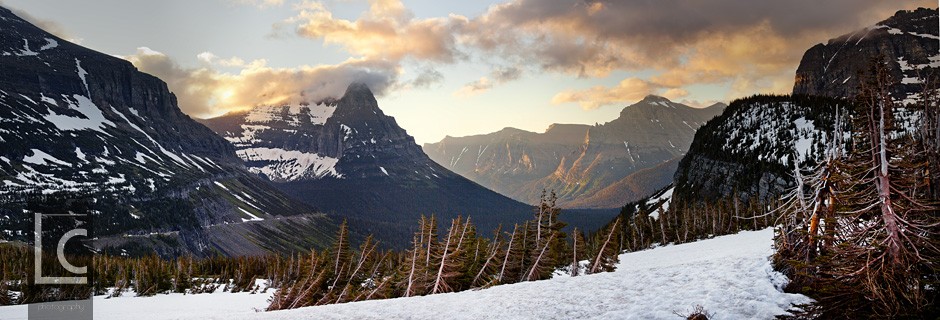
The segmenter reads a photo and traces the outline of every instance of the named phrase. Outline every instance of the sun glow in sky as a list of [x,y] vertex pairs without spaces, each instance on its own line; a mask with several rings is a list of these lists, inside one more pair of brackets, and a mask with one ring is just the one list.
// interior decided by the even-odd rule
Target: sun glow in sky
[[268,0],[176,0],[154,1],[132,0],[62,1],[45,0],[0,0],[3,5],[53,33],[96,50],[125,58],[142,70],[162,78],[178,96],[181,109],[194,117],[209,117],[262,104],[301,102],[339,96],[351,81],[365,82],[377,93],[380,106],[421,143],[435,142],[444,137],[488,133],[508,126],[540,132],[553,123],[602,123],[616,118],[622,108],[651,93],[699,107],[756,93],[788,93],[792,88],[793,76],[803,52],[810,46],[886,19],[897,10],[937,6],[936,1],[824,0],[761,1],[745,0],[673,0],[649,1],[533,0],[442,1],[438,0],[334,0],[312,1]]

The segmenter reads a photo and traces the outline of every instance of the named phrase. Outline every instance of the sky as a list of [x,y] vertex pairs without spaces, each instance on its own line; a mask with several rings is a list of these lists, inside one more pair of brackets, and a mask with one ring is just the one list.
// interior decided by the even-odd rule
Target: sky
[[340,97],[350,82],[365,82],[377,95],[378,105],[421,143],[437,142],[445,136],[485,134],[508,126],[542,133],[551,123],[602,123],[615,119],[623,108],[652,93],[699,108],[757,93],[789,93],[801,56],[811,46],[884,20],[898,10],[937,6],[936,0],[799,0],[777,1],[731,0],[597,0],[325,0],[319,1],[263,0],[106,0],[84,1],[46,0],[0,0],[0,4],[64,39],[131,61],[141,70],[162,78],[178,97],[181,110],[194,117],[207,118],[260,105],[311,102]]

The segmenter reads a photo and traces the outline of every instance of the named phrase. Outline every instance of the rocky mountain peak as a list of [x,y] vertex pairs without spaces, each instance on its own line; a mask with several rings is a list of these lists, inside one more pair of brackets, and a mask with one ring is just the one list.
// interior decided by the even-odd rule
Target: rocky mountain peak
[[653,103],[658,102],[671,102],[669,99],[658,95],[653,94],[649,94],[642,99],[641,102]]
[[[436,162],[472,180],[523,202],[535,203],[543,189],[555,190],[559,197],[559,203],[564,206],[571,204],[580,207],[601,207],[642,196],[664,186],[671,171],[664,174],[644,174],[645,179],[656,176],[642,187],[629,190],[614,190],[626,184],[636,186],[637,176],[624,181],[629,176],[644,169],[656,167],[683,154],[687,150],[697,128],[723,110],[719,104],[716,108],[696,109],[653,94],[623,110],[618,118],[600,125],[569,124],[553,124],[543,134],[515,129],[505,129],[489,134],[464,137],[451,137],[439,143],[425,144],[424,149]],[[665,166],[656,170],[672,170],[673,166]],[[578,199],[592,199],[589,201],[575,201]]]
[[343,104],[346,108],[366,110],[379,110],[377,101],[373,93],[366,84],[359,82],[354,82],[348,86],[342,98],[339,99],[338,104]]
[[859,84],[859,73],[867,71],[871,60],[876,57],[883,57],[888,64],[892,77],[901,81],[891,89],[894,100],[904,103],[912,102],[915,95],[921,91],[922,76],[934,73],[940,66],[940,32],[938,28],[938,9],[919,8],[913,11],[899,11],[893,16],[872,26],[834,38],[824,44],[820,43],[806,51],[796,72],[793,94],[821,95],[833,97],[851,97],[856,94]]
[[[397,245],[408,237],[401,238],[420,214],[436,214],[440,217],[453,217],[457,214],[471,215],[488,229],[513,219],[496,216],[500,213],[527,212],[527,206],[499,195],[449,171],[430,159],[392,116],[384,115],[368,85],[354,82],[334,105],[310,105],[309,111],[297,106],[298,113],[308,112],[317,115],[317,121],[292,121],[290,117],[263,117],[261,123],[243,114],[235,114],[202,121],[237,147],[236,152],[244,161],[250,171],[270,180],[280,189],[315,207],[351,218],[350,223],[364,223],[359,227],[366,231],[381,225],[384,230],[377,232],[376,236]],[[295,107],[279,107],[275,109],[293,111]]]

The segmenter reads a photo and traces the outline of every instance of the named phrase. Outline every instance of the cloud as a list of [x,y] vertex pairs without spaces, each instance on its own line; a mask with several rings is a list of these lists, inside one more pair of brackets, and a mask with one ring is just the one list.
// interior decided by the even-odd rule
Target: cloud
[[433,85],[443,82],[444,78],[443,74],[436,70],[432,68],[424,68],[418,75],[415,79],[411,81],[412,87],[419,88],[428,88]]
[[704,1],[690,0],[629,1],[516,0],[492,7],[482,16],[472,20],[465,29],[470,31],[461,39],[488,55],[502,57],[515,62],[530,61],[543,69],[582,77],[605,77],[616,71],[654,71],[656,75],[645,79],[646,84],[627,79],[627,83],[611,88],[593,88],[576,95],[570,90],[558,95],[554,101],[581,100],[596,97],[602,100],[578,103],[586,108],[641,97],[633,92],[653,87],[675,89],[694,84],[731,83],[730,97],[763,92],[790,92],[793,73],[804,51],[814,44],[886,18],[899,8],[937,5],[927,1],[888,2],[873,0],[831,0],[821,2],[814,0],[774,1],[726,0]]
[[686,97],[690,94],[687,90],[680,88],[671,88],[673,89],[669,89],[662,93],[662,96],[668,99],[673,100],[677,100],[681,98]]
[[[695,0],[624,1],[566,0],[513,0],[493,6],[479,16],[470,18],[453,14],[444,17],[418,18],[399,0],[368,0],[369,8],[354,20],[336,17],[325,2],[307,1],[293,5],[293,15],[273,25],[273,34],[299,36],[341,48],[352,57],[335,65],[300,66],[292,68],[270,68],[265,60],[248,61],[238,57],[221,58],[210,52],[199,53],[200,67],[182,67],[164,54],[143,48],[127,58],[141,69],[163,78],[179,98],[181,108],[192,115],[204,117],[258,105],[315,100],[340,96],[351,81],[364,81],[378,94],[391,90],[429,87],[445,79],[436,66],[477,60],[496,68],[452,93],[457,97],[471,97],[522,77],[525,72],[551,72],[583,78],[607,77],[616,72],[645,72],[645,77],[627,76],[615,86],[565,90],[552,97],[552,104],[574,103],[585,109],[634,102],[651,93],[694,102],[687,88],[697,84],[721,84],[728,88],[728,98],[762,92],[789,92],[796,67],[804,51],[813,44],[886,18],[898,8],[936,5],[930,2],[917,0],[894,2],[874,0],[797,0],[785,1],[717,0],[706,2]],[[240,4],[264,7],[283,5],[283,0],[228,0]],[[412,80],[401,80],[403,65],[420,66]]]
[[[606,89],[605,100],[587,104],[591,106],[624,100],[640,87],[679,94],[687,85],[725,83],[731,86],[730,95],[764,92],[787,92],[795,69],[804,51],[813,44],[888,17],[897,9],[936,5],[924,0],[885,1],[875,0],[803,0],[781,1],[719,0],[705,2],[697,0],[627,1],[576,0],[513,0],[492,6],[480,16],[472,18],[451,14],[445,17],[418,19],[398,0],[369,0],[370,9],[354,20],[338,19],[323,3],[308,1],[296,6],[297,14],[281,23],[277,28],[292,28],[295,34],[339,46],[354,56],[400,61],[406,59],[435,63],[453,63],[477,57],[499,64],[525,65],[544,72],[555,72],[583,78],[606,77],[616,71],[634,72],[652,70],[655,75],[642,80],[645,86],[631,79],[625,80],[631,91],[621,85]],[[463,97],[478,94],[520,76],[521,70],[513,68],[496,71],[459,89],[454,95]],[[568,91],[555,98],[571,101],[573,91]],[[621,93],[623,97],[615,98],[611,93]]]
[[[578,103],[584,110],[593,110],[605,105],[612,105],[630,102],[634,102],[658,91],[659,89],[656,85],[644,80],[636,78],[629,78],[622,81],[614,87],[597,86],[582,90],[569,90],[558,93],[552,99],[552,104],[571,103]],[[682,92],[673,92],[673,94],[678,93]]]
[[197,55],[197,59],[206,64],[212,65],[216,65],[224,67],[242,67],[246,65],[245,61],[238,57],[232,57],[227,59],[223,59],[210,52],[203,52]]
[[369,0],[370,9],[355,21],[336,18],[324,3],[307,1],[295,6],[296,15],[275,26],[276,32],[284,28],[293,28],[297,35],[313,39],[321,40],[326,44],[340,46],[353,55],[373,59],[383,59],[395,61],[410,58],[426,61],[445,62],[454,62],[464,56],[456,47],[456,37],[463,24],[463,20],[455,16],[440,18],[417,19],[399,0]]
[[[329,98],[340,98],[351,82],[362,82],[368,85],[374,93],[381,95],[398,80],[400,68],[396,63],[378,60],[350,59],[335,65],[303,66],[292,68],[272,68],[267,66],[265,60],[256,60],[243,64],[238,72],[232,73],[218,71],[211,66],[205,66],[198,68],[187,68],[179,65],[166,55],[142,46],[135,54],[123,57],[142,71],[155,75],[165,81],[178,98],[179,105],[183,112],[198,117],[207,117],[216,116],[229,111],[246,109],[260,105],[272,105],[307,102],[314,103]],[[210,54],[200,54],[200,59],[207,59],[211,62],[215,61]]]
[[499,83],[503,83],[521,78],[522,74],[522,69],[515,67],[508,67],[504,68],[498,68],[491,72],[493,78]]
[[517,67],[499,67],[490,72],[490,76],[493,80],[487,77],[482,77],[478,80],[468,83],[459,89],[454,94],[455,97],[465,98],[481,94],[491,89],[497,85],[516,80],[522,77],[523,71]]
[[487,91],[492,88],[494,84],[488,77],[482,77],[475,81],[468,83],[456,91],[453,95],[459,98],[465,98],[477,95]]

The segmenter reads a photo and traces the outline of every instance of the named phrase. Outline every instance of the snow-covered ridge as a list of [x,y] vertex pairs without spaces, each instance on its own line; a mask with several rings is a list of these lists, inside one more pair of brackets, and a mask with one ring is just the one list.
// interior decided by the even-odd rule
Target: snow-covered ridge
[[[774,103],[752,105],[741,111],[733,113],[727,120],[722,123],[716,131],[726,143],[721,145],[722,150],[734,154],[745,152],[756,154],[757,160],[775,163],[790,167],[794,158],[801,163],[814,159],[833,137],[833,132],[817,128],[816,121],[807,118],[809,107],[797,105],[791,102]],[[848,133],[843,132],[843,140],[848,139]]]

